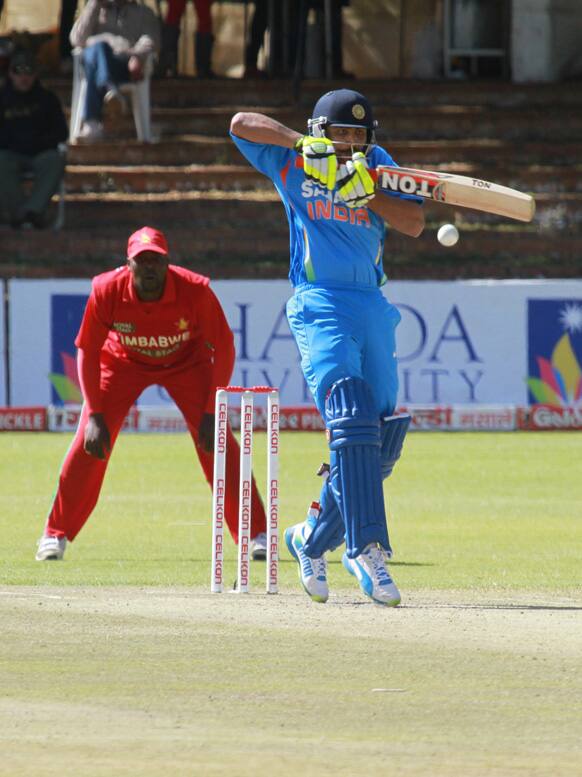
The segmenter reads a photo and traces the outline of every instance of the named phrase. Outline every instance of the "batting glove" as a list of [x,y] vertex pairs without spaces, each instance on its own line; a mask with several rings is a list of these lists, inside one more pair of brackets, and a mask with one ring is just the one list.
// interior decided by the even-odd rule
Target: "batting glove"
[[351,208],[359,208],[367,205],[375,196],[375,183],[369,171],[365,155],[361,152],[356,152],[352,155],[352,159],[341,165],[337,179],[338,191],[338,198]]
[[319,183],[330,191],[335,188],[337,172],[337,158],[332,141],[326,138],[317,138],[310,136],[302,136],[295,145],[295,149],[302,154],[304,172],[305,176]]

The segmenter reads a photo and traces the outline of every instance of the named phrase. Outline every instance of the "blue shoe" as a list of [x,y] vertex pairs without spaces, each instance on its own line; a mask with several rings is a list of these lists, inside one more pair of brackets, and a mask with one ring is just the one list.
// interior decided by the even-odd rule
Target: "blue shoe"
[[375,543],[371,543],[364,549],[363,553],[351,560],[344,552],[342,559],[343,565],[350,574],[356,577],[364,594],[376,602],[388,606],[397,606],[401,600],[400,594],[386,567],[384,554],[381,548]]
[[304,523],[299,523],[287,529],[284,536],[287,547],[291,555],[298,563],[299,578],[306,592],[315,602],[324,603],[328,600],[329,594],[326,571],[327,565],[325,557],[311,558],[304,553],[305,538],[304,533],[306,527]]

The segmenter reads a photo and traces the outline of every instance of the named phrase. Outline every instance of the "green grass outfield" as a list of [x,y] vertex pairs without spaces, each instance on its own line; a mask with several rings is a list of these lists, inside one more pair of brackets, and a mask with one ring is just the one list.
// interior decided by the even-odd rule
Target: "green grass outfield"
[[[521,590],[564,592],[580,590],[582,579],[581,549],[582,545],[582,435],[571,433],[433,434],[419,433],[408,436],[402,457],[386,487],[392,544],[395,550],[394,575],[403,591],[420,589]],[[0,528],[4,539],[0,551],[0,583],[30,585],[168,585],[207,586],[210,574],[210,491],[202,475],[189,437],[184,435],[122,436],[114,452],[98,506],[74,544],[67,549],[66,564],[35,564],[35,542],[40,535],[56,484],[59,466],[70,442],[68,435],[4,434],[0,438]],[[310,499],[318,496],[320,480],[314,475],[325,454],[324,435],[291,433],[282,434],[280,515],[283,528],[304,518]],[[256,472],[259,486],[264,493],[265,436],[255,435]],[[282,546],[281,584],[284,590],[295,586],[296,570]],[[352,589],[354,583],[338,564],[332,564],[331,586]],[[235,578],[235,547],[227,542],[227,578]],[[263,584],[255,563],[254,588]]]
[[[210,595],[210,495],[188,436],[122,436],[116,448],[97,509],[61,563],[36,563],[33,557],[70,437],[65,435],[0,434],[0,753],[0,775],[268,775],[532,775],[579,775],[582,758],[582,435],[571,433],[415,433],[406,438],[404,454],[386,488],[395,556],[391,569],[404,598],[400,609],[384,609],[368,602],[341,566],[339,552],[330,557],[330,600],[324,607],[310,602],[298,584],[296,566],[281,543],[280,597],[264,596],[264,564],[253,564],[253,595]],[[314,473],[326,453],[323,434],[282,434],[280,515],[283,528],[302,519],[319,486]],[[263,491],[265,436],[256,434],[257,477]],[[235,580],[235,548],[228,542],[226,580]]]

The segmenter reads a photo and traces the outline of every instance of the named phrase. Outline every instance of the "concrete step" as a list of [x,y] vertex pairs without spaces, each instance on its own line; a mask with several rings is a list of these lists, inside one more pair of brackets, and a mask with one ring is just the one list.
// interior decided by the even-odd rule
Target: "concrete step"
[[[516,143],[494,138],[486,139],[470,139],[450,140],[437,139],[421,140],[392,140],[381,142],[401,165],[431,169],[437,164],[451,164],[470,163],[478,165],[486,170],[489,164],[514,166],[533,165],[559,165],[568,166],[580,164],[582,157],[582,140],[562,142],[552,141],[541,141]],[[68,162],[72,165],[164,165],[247,164],[230,138],[199,135],[183,135],[164,139],[160,143],[142,144],[131,138],[121,143],[111,140],[89,145],[74,145],[69,147]]]
[[[380,127],[379,136],[392,139],[424,140],[436,138],[441,139],[492,138],[516,141],[578,140],[582,132],[582,107],[555,105],[499,108],[481,105],[463,105],[448,104],[424,106],[380,106],[374,111]],[[152,124],[155,137],[170,138],[175,135],[193,134],[221,138],[227,137],[232,116],[240,109],[266,113],[285,125],[302,132],[306,125],[305,109],[290,106],[266,107],[255,104],[246,107],[239,103],[232,106],[190,107],[154,107],[152,111]],[[132,137],[135,133],[132,115],[127,114],[112,124],[106,124],[107,133],[112,138]]]
[[173,166],[140,165],[132,166],[84,165],[70,165],[67,167],[66,188],[68,193],[111,192],[140,193],[151,193],[216,190],[238,191],[243,190],[272,189],[272,182],[249,165],[195,165]]
[[[580,237],[570,235],[557,238],[551,233],[493,231],[489,229],[471,229],[461,226],[461,239],[455,247],[446,250],[436,240],[436,224],[430,224],[420,238],[416,240],[394,233],[388,237],[383,265],[390,279],[421,279],[482,278],[581,277]],[[4,230],[0,233],[5,259],[0,267],[0,277],[89,277],[123,264],[128,229],[106,226],[100,230],[70,230],[49,236],[36,232],[17,234]],[[215,278],[283,278],[287,276],[289,260],[288,236],[285,229],[275,235],[262,235],[258,241],[256,229],[242,236],[237,230],[227,230],[217,239],[216,233],[209,234],[197,221],[189,229],[175,225],[168,232],[173,261]]]
[[[257,189],[250,191],[227,191],[219,190],[134,194],[114,192],[67,195],[66,220],[69,229],[99,229],[104,224],[129,229],[144,223],[161,224],[168,228],[189,224],[193,227],[216,231],[217,240],[230,228],[242,234],[247,231],[256,237],[257,225],[262,233],[273,234],[287,229],[282,206],[275,191]],[[537,210],[534,223],[526,225],[491,214],[429,202],[426,203],[426,214],[436,212],[442,220],[452,221],[458,213],[460,219],[469,223],[499,225],[502,230],[545,229],[558,233],[568,230],[573,233],[582,233],[582,192],[559,194],[542,192],[536,195]]]
[[[127,166],[105,165],[67,165],[66,188],[69,193],[97,192],[153,193],[175,191],[202,191],[213,189],[242,191],[240,190],[273,189],[270,180],[249,165],[193,165],[180,166],[142,165]],[[446,164],[440,163],[432,166],[431,170],[475,177],[488,175],[488,179],[523,191],[555,193],[582,191],[582,165],[563,167],[552,165],[507,166],[493,165],[484,168],[482,164],[470,163]]]
[[[152,79],[152,103],[157,106],[197,106],[244,105],[278,106],[296,104],[310,110],[319,96],[332,89],[353,88],[367,96],[374,106],[419,106],[455,104],[506,107],[543,106],[551,103],[564,106],[582,107],[582,94],[575,81],[555,84],[514,84],[496,81],[479,81],[478,86],[472,81],[428,81],[372,79],[360,79],[348,82],[313,79],[302,81],[299,96],[294,94],[292,81],[288,79],[268,79],[264,80],[219,78],[210,80],[185,77],[170,79]],[[64,104],[69,104],[71,93],[71,77],[65,78],[47,78],[42,81],[56,92]]]
[[[4,226],[0,235],[3,253],[0,275],[25,274],[91,275],[122,262],[128,233],[145,224],[157,225],[167,232],[173,257],[180,263],[196,267],[216,277],[284,277],[287,271],[289,243],[287,223],[280,202],[269,192],[228,193],[212,191],[157,195],[72,195],[68,196],[66,228],[60,233],[14,232]],[[438,203],[427,203],[425,210],[427,229],[418,241],[391,232],[386,245],[387,266],[392,277],[404,277],[415,268],[413,277],[441,277],[441,272],[460,272],[465,278],[464,261],[472,268],[483,266],[488,268],[473,272],[491,274],[490,262],[500,262],[493,277],[535,277],[540,274],[550,277],[578,277],[582,272],[582,193],[563,195],[539,194],[537,218],[529,225],[466,209],[454,208]],[[460,229],[462,239],[454,249],[446,251],[435,240],[436,229],[444,222],[455,222]],[[442,259],[453,264],[440,267]]]

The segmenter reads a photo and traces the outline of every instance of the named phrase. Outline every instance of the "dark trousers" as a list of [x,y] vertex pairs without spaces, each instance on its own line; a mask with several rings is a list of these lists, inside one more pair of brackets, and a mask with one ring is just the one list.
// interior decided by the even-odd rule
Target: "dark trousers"
[[71,47],[69,37],[74,21],[75,16],[78,3],[78,0],[62,0],[61,5],[60,25],[59,36],[59,42],[60,56],[61,60],[70,58],[71,54]]
[[249,40],[245,50],[245,67],[256,67],[258,54],[263,42],[264,35],[268,25],[268,0],[255,0],[254,6],[254,10],[251,23]]
[[84,49],[83,54],[83,65],[87,82],[87,90],[85,104],[83,108],[83,120],[101,120],[103,100],[106,92],[118,85],[129,81],[128,60],[128,55],[115,55],[109,44],[100,42]]
[[[53,194],[57,191],[64,174],[65,166],[64,156],[56,149],[49,149],[34,156],[30,156],[3,149],[0,152],[0,210],[7,212],[10,218],[16,218],[23,217],[25,213],[33,213],[41,216],[46,210]],[[32,174],[32,186],[30,193],[26,193],[23,186],[23,179],[26,174]]]
[[[254,0],[254,10],[250,26],[249,39],[245,49],[245,67],[256,67],[258,55],[269,23],[269,0]],[[334,75],[340,75],[343,69],[342,44],[342,8],[344,4],[343,0],[335,0],[332,6],[332,64]],[[277,68],[287,74],[293,71],[295,64],[295,56],[299,26],[299,18],[296,11],[290,19],[286,32],[288,37],[287,48],[290,53],[291,62],[276,62]],[[318,15],[323,14],[323,4],[321,0],[306,0],[304,7],[305,13],[312,7]],[[297,0],[293,7],[295,11],[301,9],[301,3]],[[321,44],[323,50],[324,43],[322,39]]]

